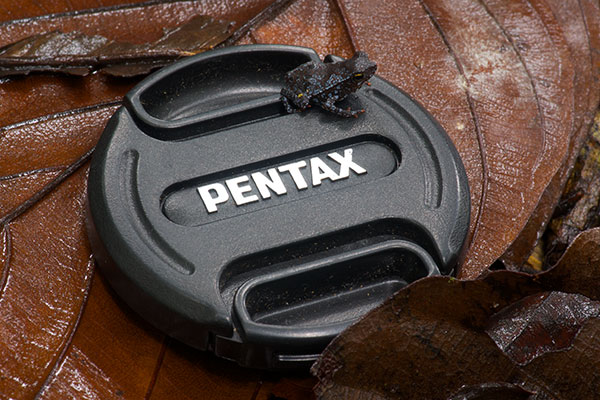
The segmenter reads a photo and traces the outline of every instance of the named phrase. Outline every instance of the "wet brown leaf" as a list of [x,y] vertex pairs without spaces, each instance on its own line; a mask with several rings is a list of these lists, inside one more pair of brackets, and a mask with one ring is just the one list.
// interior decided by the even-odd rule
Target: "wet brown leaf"
[[515,385],[504,383],[484,383],[484,384],[466,387],[463,388],[447,399],[450,400],[504,400],[508,399],[515,400],[534,400],[534,396],[532,392],[527,391],[520,387]]
[[[0,392],[7,397],[30,397],[40,389],[76,328],[86,298],[93,271],[89,247],[84,238],[83,212],[85,202],[86,172],[80,169],[72,169],[68,175],[62,174],[72,165],[77,166],[80,158],[90,150],[102,131],[103,122],[115,111],[114,105],[58,115],[42,122],[35,121],[17,126],[4,128],[0,133],[0,148],[3,156],[0,162],[0,179],[4,189],[0,197],[0,224],[3,242],[2,296],[0,300],[3,325],[0,334],[0,346],[2,353]],[[79,130],[63,128],[77,126]],[[46,192],[43,198],[35,195]],[[29,361],[22,363],[23,356]]]
[[[600,320],[597,316],[600,288],[596,283],[600,277],[600,229],[594,229],[580,235],[557,266],[548,272],[535,276],[506,271],[493,272],[478,280],[462,281],[441,277],[426,278],[407,287],[333,341],[313,369],[319,379],[318,393],[322,399],[400,398],[405,399],[444,399],[456,393],[463,385],[474,386],[494,382],[517,385],[529,391],[558,399],[593,398],[600,388],[600,378],[596,375],[597,353],[600,349]],[[499,323],[511,339],[497,342],[508,343],[507,352],[513,356],[534,352],[536,357],[528,357],[524,365],[514,362],[486,333],[487,327]],[[555,292],[545,298],[567,299],[553,303],[556,309],[531,308],[531,303],[541,300],[540,293]],[[574,337],[572,344],[559,349],[548,343],[548,336],[567,339],[565,344]],[[575,318],[569,313],[575,309],[582,310],[582,318]]]
[[214,19],[210,16],[198,15],[178,27],[166,31],[162,37],[154,42],[139,44],[114,41],[100,35],[90,36],[77,31],[66,33],[58,31],[31,36],[9,45],[0,51],[0,78],[15,75],[26,75],[32,72],[60,72],[83,77],[96,70],[114,76],[127,77],[146,74],[179,58],[202,52],[212,48],[225,41],[231,34],[231,23]]
[[[202,393],[214,398],[250,398],[259,385],[260,373],[246,370],[206,353],[166,342],[164,336],[133,315],[125,305],[119,303],[101,278],[96,276],[90,290],[93,269],[83,227],[87,165],[81,167],[116,105],[105,105],[57,115],[7,128],[1,134],[0,147],[4,154],[16,153],[0,162],[3,190],[0,194],[0,224],[2,231],[1,261],[4,284],[1,311],[6,322],[0,332],[0,346],[5,362],[1,364],[0,394],[17,398],[28,398],[37,393],[43,399],[82,398],[141,398],[156,389],[156,398],[185,398],[184,394],[197,398]],[[46,151],[38,148],[40,140],[48,147]],[[188,379],[187,390],[182,379]],[[27,358],[26,364],[16,360]]]
[[[16,0],[7,0],[2,2],[0,9],[0,21],[17,20],[57,13],[72,12],[88,9],[99,8],[108,8],[125,4],[123,0],[51,0],[43,2],[32,0],[26,0],[22,1]],[[131,0],[126,3],[132,4],[146,2],[149,0]]]
[[526,365],[534,359],[549,351],[560,351],[570,347],[574,338],[578,333],[581,327],[589,318],[597,318],[600,311],[600,302],[590,300],[586,297],[581,295],[558,292],[546,292],[530,296],[514,303],[490,317],[486,332],[503,352],[514,362],[519,365]]

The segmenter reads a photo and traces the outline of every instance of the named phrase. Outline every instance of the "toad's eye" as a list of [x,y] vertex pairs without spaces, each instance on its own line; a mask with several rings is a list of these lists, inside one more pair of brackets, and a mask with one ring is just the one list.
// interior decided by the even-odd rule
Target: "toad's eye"
[[362,73],[358,73],[353,75],[353,80],[358,82],[358,81],[362,80],[364,75]]

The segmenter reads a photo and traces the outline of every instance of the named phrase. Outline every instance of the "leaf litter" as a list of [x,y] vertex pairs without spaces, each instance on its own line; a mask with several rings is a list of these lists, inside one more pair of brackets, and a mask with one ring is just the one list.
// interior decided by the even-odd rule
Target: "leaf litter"
[[515,385],[542,398],[565,399],[592,399],[600,390],[600,379],[597,375],[597,355],[600,350],[600,285],[600,227],[580,234],[554,269],[535,275],[506,271],[491,272],[477,280],[463,281],[446,277],[425,278],[406,287],[335,339],[324,352],[321,358],[312,368],[319,381],[316,392],[323,399],[369,399],[371,395],[394,399],[449,399],[465,385],[474,387],[496,383]]
[[[599,299],[589,294],[594,291],[589,287],[595,278],[597,283],[598,276],[592,274],[580,267],[576,272],[570,271],[562,276],[557,272],[554,275],[556,282],[560,279],[565,279],[564,285],[544,285],[538,281],[535,281],[536,277],[527,276],[522,274],[515,274],[504,271],[490,274],[477,281],[468,281],[464,282],[445,278],[443,288],[438,291],[440,292],[432,297],[440,297],[437,299],[442,302],[445,300],[454,307],[447,307],[443,304],[438,304],[439,308],[445,311],[443,313],[433,310],[431,306],[425,300],[421,306],[422,310],[415,306],[413,310],[415,315],[413,315],[414,321],[404,321],[406,329],[412,332],[417,332],[413,335],[404,337],[408,338],[410,343],[397,342],[398,347],[390,347],[383,339],[377,343],[381,345],[380,350],[385,351],[390,351],[394,354],[407,357],[406,352],[403,352],[403,347],[418,346],[414,348],[418,351],[419,347],[423,350],[423,354],[412,354],[407,356],[414,358],[413,362],[407,365],[408,368],[413,368],[417,378],[420,376],[426,376],[440,379],[438,380],[424,380],[425,385],[433,386],[429,382],[438,382],[442,383],[447,382],[445,376],[450,375],[458,378],[463,377],[463,381],[455,380],[450,383],[447,388],[443,388],[435,387],[437,391],[430,397],[423,397],[425,398],[448,398],[448,396],[454,396],[453,398],[462,398],[457,396],[463,395],[463,398],[476,399],[474,398],[491,399],[492,393],[497,393],[514,394],[514,398],[520,398],[530,393],[535,393],[536,398],[542,399],[551,398],[549,393],[559,393],[561,396],[565,393],[570,393],[565,389],[572,385],[576,385],[579,392],[570,397],[555,397],[558,398],[584,398],[591,392],[585,392],[587,386],[593,386],[595,389],[594,382],[594,377],[585,371],[580,371],[579,367],[564,371],[569,368],[569,363],[564,361],[551,363],[550,366],[555,368],[554,373],[557,371],[563,371],[565,376],[557,377],[557,379],[548,379],[549,383],[546,382],[547,375],[552,376],[552,370],[544,368],[544,365],[539,365],[540,360],[546,360],[561,356],[566,352],[568,353],[578,349],[581,350],[582,346],[581,342],[594,344],[592,340],[590,343],[590,334],[594,332],[593,327],[597,319],[592,312],[587,319],[579,320],[580,328],[574,329],[576,333],[569,333],[567,336],[573,341],[571,345],[567,345],[566,349],[558,349],[552,348],[539,350],[536,346],[533,353],[537,355],[533,358],[524,366],[518,366],[509,356],[507,352],[502,351],[486,331],[493,332],[491,326],[495,326],[490,321],[496,316],[498,326],[507,325],[503,321],[509,320],[501,317],[502,309],[508,316],[512,306],[517,308],[518,302],[522,301],[529,302],[535,299],[540,300],[540,296],[548,295],[553,293],[558,294],[559,298],[567,293],[579,293],[580,295],[589,297],[590,301],[594,302]],[[359,384],[364,377],[360,374],[365,368],[355,370],[356,374],[354,376],[350,375],[347,381],[353,383],[343,386],[339,386],[340,379],[333,384],[331,380],[328,384],[334,385],[337,384],[338,388],[342,387],[342,392],[353,396],[359,393],[372,396],[368,398],[389,397],[398,396],[404,389],[403,385],[411,385],[415,392],[413,393],[419,393],[419,388],[416,386],[419,380],[404,382],[400,382],[395,379],[394,371],[391,371],[389,375],[382,374],[388,378],[387,382],[376,381],[377,379],[360,387]],[[348,30],[352,34],[361,36],[359,38],[351,37],[352,43],[362,46],[370,46],[376,49],[383,43],[388,43],[388,41],[393,39],[389,35],[383,38],[383,41],[378,39],[378,36],[368,35],[361,33],[361,21],[365,21],[374,27],[381,26],[385,26],[385,24],[372,24],[377,21],[376,16],[369,18],[368,8],[364,13],[364,9],[357,15],[352,14],[353,7],[342,8],[342,11],[345,11],[344,21],[350,21],[354,26]],[[466,127],[471,135],[474,131],[472,124],[477,125],[476,115],[469,115],[468,107],[462,110],[467,112],[457,113],[453,110],[442,118],[436,115],[444,126],[448,129],[448,127],[454,127],[452,130],[457,134],[452,137],[464,158],[466,154],[468,162],[471,155],[461,143],[468,142],[460,137]],[[117,71],[117,76],[120,73],[124,75],[132,71],[136,73],[135,71],[137,67],[131,66],[134,64],[128,66],[126,62],[121,65],[110,64],[106,62],[104,64],[100,63],[94,64],[90,66],[84,65],[84,69],[79,69],[83,66],[75,64],[64,67],[67,69],[72,66],[72,71],[75,75],[80,74],[88,74],[99,69],[110,74],[110,67]],[[395,64],[391,63],[387,64],[393,70],[389,73],[392,77],[395,71],[404,70],[408,70],[407,66],[416,70],[415,76],[422,74],[431,66],[431,59],[421,54],[424,60],[419,60],[414,57],[405,57],[404,63],[399,63]],[[492,260],[499,250],[506,246],[515,236],[511,234],[501,238],[501,243],[493,249],[489,249],[485,247],[485,243],[478,253],[483,254],[486,261],[480,265],[474,261],[473,276],[486,270],[489,265],[488,259]],[[559,265],[568,262],[563,260],[571,256],[573,263],[581,261],[572,258],[577,258],[571,254],[574,253],[577,257],[582,256],[584,260],[590,263],[594,262],[599,263],[596,256],[596,260],[591,253],[580,249],[584,249],[589,245],[593,247],[588,240],[579,239],[579,242],[583,240],[584,244],[578,244],[577,246],[579,253],[574,250],[569,250]],[[440,100],[446,100],[444,96],[436,98],[430,97],[430,93],[426,95],[419,95],[419,90],[424,90],[422,86],[416,92],[411,94],[417,97],[420,97],[420,101],[424,102],[428,109],[441,110],[444,108],[444,104],[456,104],[456,102],[445,102]],[[425,362],[417,363],[420,359],[429,357],[429,359],[434,360],[449,353],[452,357],[447,358],[449,370],[454,370],[453,373],[446,370],[432,368],[432,365]],[[580,124],[585,126],[585,121],[589,120],[581,111],[585,108],[580,105],[588,100],[588,96],[583,96],[579,95],[578,108],[580,114],[576,115],[578,121],[584,121]],[[365,367],[383,360],[386,356],[379,353],[368,353],[370,359],[366,359]],[[515,335],[511,340],[505,341],[508,345],[504,348],[509,350],[512,345],[518,347],[519,340],[527,335]],[[424,23],[423,14],[419,14],[420,18],[415,19],[413,18],[408,21],[414,21],[414,26],[409,26],[409,31],[419,26],[426,26],[428,23]],[[470,177],[476,177],[478,173],[481,169],[481,165],[471,159],[473,167],[470,171]],[[393,316],[389,316],[390,320],[394,318],[401,320],[405,310],[402,308],[394,308]],[[551,32],[559,32],[554,36],[559,38],[563,31],[555,31],[556,27],[553,22],[549,23],[546,19],[544,22]],[[432,313],[429,317],[429,322],[434,326],[421,326],[419,321],[427,316],[426,311]],[[587,76],[582,78],[582,75],[578,75],[577,86],[582,87],[589,83]],[[493,297],[496,301],[492,303],[481,297],[483,292],[489,293],[490,289],[492,291]],[[498,232],[491,232],[495,235],[489,235],[485,237],[481,236],[478,240],[485,242],[489,242],[495,236],[498,240]],[[371,319],[370,322],[380,330],[384,327],[389,327],[377,319]],[[527,47],[518,42],[517,53],[521,56],[527,51]],[[512,185],[507,186],[494,195],[501,195],[503,190],[509,191],[518,189],[518,186]],[[456,296],[456,292],[460,292],[455,287],[462,287],[466,294],[458,296],[460,301],[451,297],[452,295]],[[586,362],[591,365],[589,358],[584,354],[579,356],[585,368]],[[153,64],[147,65],[146,61],[140,63],[140,70],[147,68],[151,69],[155,67]],[[488,288],[484,290],[484,285],[480,282],[497,282],[491,285],[494,286],[493,290]],[[361,343],[354,349],[351,350],[354,352],[359,352],[364,350],[365,343]],[[457,98],[463,94],[454,89],[461,89],[458,84],[457,88],[451,88],[450,92],[457,94]],[[458,44],[463,45],[461,36],[459,31],[459,34],[455,40],[454,45]],[[394,52],[389,52],[389,47],[384,46],[380,48],[389,54],[397,54]],[[585,303],[589,300],[576,297],[575,303],[581,302]],[[320,365],[325,367],[328,359],[326,354]],[[548,280],[547,275],[542,274],[536,279]],[[447,334],[447,337],[440,339],[438,336],[439,332]],[[446,16],[443,12],[438,15],[442,22]],[[536,189],[530,196],[539,196],[539,190]],[[416,56],[424,51],[417,49],[413,49]],[[431,286],[433,290],[428,293],[430,298],[435,291],[436,287]],[[579,57],[575,64],[582,65],[581,59],[585,57]],[[572,325],[567,325],[572,328],[565,328],[564,331],[573,332]],[[438,3],[426,1],[426,3],[435,7]],[[452,345],[455,349],[454,353],[446,348]],[[70,72],[49,69],[42,71],[65,72]],[[544,4],[544,1],[529,1],[532,3]],[[375,389],[377,390],[370,390],[370,388],[375,388],[377,383],[383,386]],[[458,325],[463,328],[463,331],[453,329]],[[38,70],[28,70],[25,68],[23,73],[33,72]],[[489,131],[484,127],[482,132],[485,136]],[[533,312],[533,315],[546,315],[545,313]],[[119,72],[120,66],[124,66],[125,72]],[[469,146],[476,142],[476,140],[469,140]],[[458,69],[465,68],[459,62]],[[454,288],[454,292],[442,289]],[[469,311],[466,312],[460,307],[466,307]],[[406,13],[407,7],[404,11],[400,10],[400,14]],[[499,365],[492,365],[495,359]],[[450,71],[457,66],[446,68]],[[185,56],[187,54],[181,54],[175,57]],[[548,84],[541,80],[539,84]],[[414,287],[418,287],[419,283],[408,288]],[[576,373],[580,373],[581,376],[575,377]],[[410,393],[408,398],[422,398],[422,397],[410,397]],[[398,327],[391,327],[390,329],[394,328],[397,332]],[[560,271],[558,267],[552,271]],[[459,117],[465,117],[463,122]],[[478,187],[476,182],[472,187]],[[452,365],[458,366],[456,368],[452,369]],[[497,151],[490,147],[490,151]],[[459,320],[456,320],[457,316],[461,316]],[[586,53],[584,52],[579,52],[578,55]],[[524,329],[523,332],[528,332],[528,329]],[[577,360],[576,354],[572,357]],[[556,369],[559,364],[562,368]],[[336,368],[335,364],[331,364],[331,366]],[[583,381],[580,388],[578,384]],[[482,313],[482,308],[487,311]],[[530,373],[533,368],[535,373]],[[441,7],[442,11],[448,11]],[[391,65],[397,65],[393,69]],[[427,84],[427,78],[423,81]],[[449,91],[443,91],[445,95]],[[595,103],[591,99],[590,104]],[[471,104],[471,106],[477,106],[477,104]],[[475,122],[469,119],[475,118]],[[490,276],[496,276],[496,278],[490,278]],[[440,67],[438,62],[435,66]],[[576,149],[577,145],[571,146]],[[441,341],[440,343],[436,343],[436,340]],[[501,277],[505,275],[504,281]],[[578,278],[571,275],[578,275]],[[390,365],[397,365],[392,362]],[[330,395],[334,392],[329,392],[328,395]],[[416,10],[411,9],[411,13]],[[561,22],[566,26],[566,22]],[[439,107],[435,107],[438,102]],[[471,354],[472,358],[467,357]],[[322,390],[323,385],[319,386]],[[140,61],[134,58],[136,62]],[[460,81],[451,81],[455,83]],[[383,309],[388,306],[382,306]],[[338,379],[341,376],[336,375]],[[353,397],[357,399],[362,397]],[[414,32],[411,36],[415,36]],[[446,36],[445,40],[449,40]],[[585,130],[581,128],[579,131]],[[397,296],[401,296],[400,292]],[[530,298],[527,296],[535,296]],[[536,310],[535,306],[532,310]],[[566,308],[562,310],[566,312]],[[444,53],[441,50],[440,54]],[[431,85],[431,80],[428,84]],[[573,154],[572,149],[570,154]],[[428,32],[435,32],[430,30]],[[87,39],[81,41],[85,42]],[[467,373],[471,375],[464,375]],[[538,8],[537,12],[540,12]],[[161,62],[159,59],[157,62]],[[487,172],[484,170],[484,174]],[[572,247],[576,245],[574,243]],[[477,291],[483,291],[480,293]],[[1,59],[2,53],[0,54]],[[495,292],[500,292],[495,294]],[[514,60],[514,52],[513,57]]]

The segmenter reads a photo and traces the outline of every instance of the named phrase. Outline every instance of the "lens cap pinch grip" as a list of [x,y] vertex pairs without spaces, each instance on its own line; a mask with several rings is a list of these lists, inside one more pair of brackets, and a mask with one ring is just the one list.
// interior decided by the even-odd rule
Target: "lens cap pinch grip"
[[309,61],[321,62],[312,49],[275,45],[250,45],[212,51],[180,61],[148,77],[128,94],[124,105],[111,118],[96,149],[90,170],[88,196],[88,229],[96,260],[115,291],[139,314],[166,333],[194,347],[204,349],[247,366],[263,368],[292,368],[308,366],[334,336],[406,284],[427,275],[451,273],[460,256],[469,226],[469,195],[466,175],[458,154],[443,129],[424,109],[393,85],[375,76],[368,86],[349,96],[339,106],[366,110],[357,118],[344,118],[315,107],[299,113],[287,114],[279,96],[287,72]]

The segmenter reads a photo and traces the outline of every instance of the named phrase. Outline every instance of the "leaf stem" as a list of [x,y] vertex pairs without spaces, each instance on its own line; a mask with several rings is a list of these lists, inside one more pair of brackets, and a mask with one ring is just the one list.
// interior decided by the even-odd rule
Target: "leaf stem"
[[92,148],[72,164],[70,165],[52,181],[50,182],[32,196],[20,204],[7,214],[0,219],[0,227],[3,227],[25,212],[36,203],[62,183],[91,158],[94,148]]
[[235,30],[229,38],[217,46],[215,47],[218,48],[225,47],[234,45],[238,40],[251,30],[258,27],[268,20],[273,18],[286,8],[290,4],[295,0],[275,0],[252,18]]

